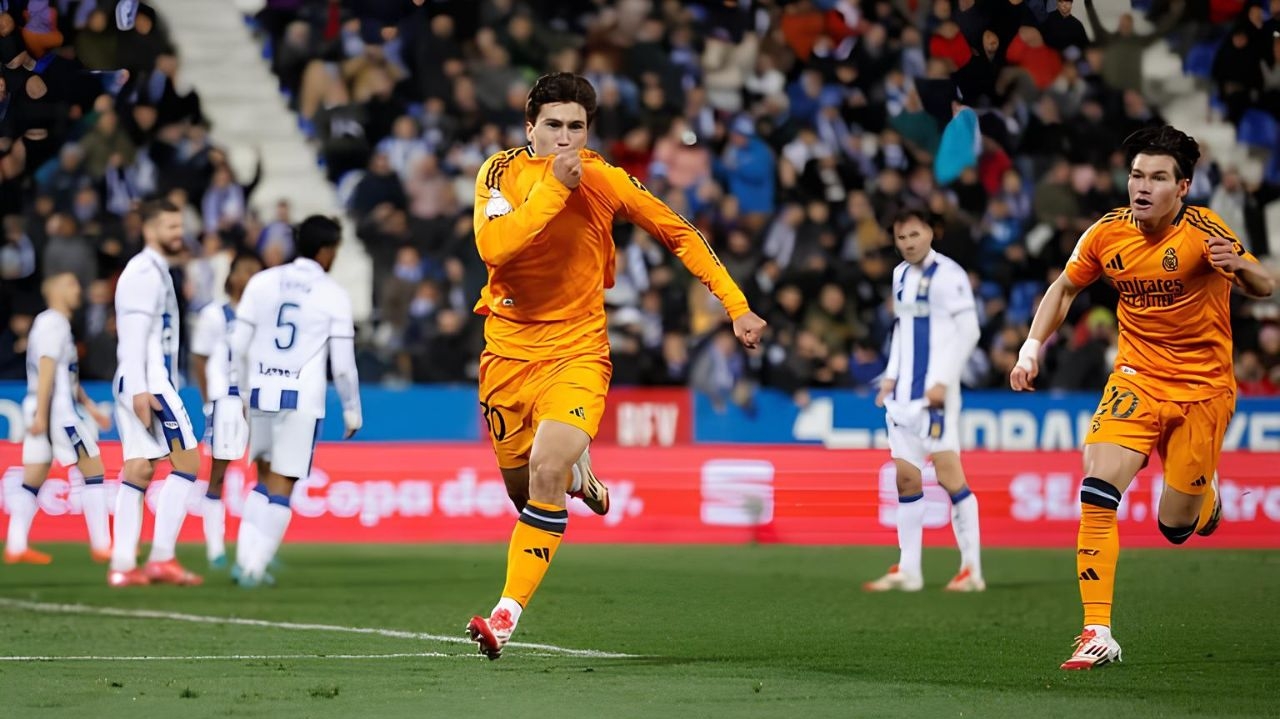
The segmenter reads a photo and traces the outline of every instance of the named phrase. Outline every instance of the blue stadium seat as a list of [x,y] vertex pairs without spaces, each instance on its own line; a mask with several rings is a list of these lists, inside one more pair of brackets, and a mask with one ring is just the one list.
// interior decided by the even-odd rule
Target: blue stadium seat
[[1264,169],[1264,180],[1270,184],[1280,184],[1280,150],[1273,150],[1267,163]]
[[1213,65],[1221,40],[1212,40],[1197,43],[1190,48],[1183,62],[1183,70],[1186,75],[1203,79],[1210,79]]
[[1210,92],[1209,101],[1209,105],[1212,111],[1219,117],[1226,117],[1227,113],[1227,106],[1216,90]]
[[1042,284],[1038,281],[1032,280],[1024,280],[1014,284],[1010,291],[1008,300],[1007,317],[1010,321],[1021,323],[1030,321],[1034,312],[1035,296],[1043,290]]
[[1280,139],[1280,127],[1274,117],[1267,112],[1255,107],[1245,111],[1237,128],[1237,143],[1267,149],[1274,149]]

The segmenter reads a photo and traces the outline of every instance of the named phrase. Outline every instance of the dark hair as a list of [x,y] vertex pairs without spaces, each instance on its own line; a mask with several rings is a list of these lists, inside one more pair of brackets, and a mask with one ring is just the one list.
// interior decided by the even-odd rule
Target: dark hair
[[175,213],[180,212],[179,208],[169,200],[161,198],[162,199],[151,200],[143,203],[140,208],[140,214],[143,224],[148,223],[165,213]]
[[595,90],[587,78],[568,72],[558,72],[544,75],[537,80],[529,93],[525,111],[526,119],[530,124],[536,124],[541,109],[545,104],[560,103],[576,103],[582,106],[586,112],[588,127],[593,123],[597,112],[597,99]]
[[1146,127],[1132,133],[1123,142],[1127,166],[1131,169],[1137,154],[1160,155],[1171,157],[1175,164],[1175,177],[1179,180],[1191,180],[1200,155],[1198,144],[1192,137],[1170,125]]
[[260,268],[266,265],[255,252],[241,250],[236,253],[230,264],[228,274],[224,284],[224,289],[229,295],[231,288],[231,279],[235,272],[237,266],[242,262],[252,261],[258,263]]
[[319,215],[313,215],[308,217],[297,226],[296,235],[296,246],[297,256],[308,259],[315,260],[321,250],[327,247],[337,248],[341,240],[341,225],[335,219]]
[[916,207],[907,207],[898,211],[891,220],[889,227],[891,237],[896,236],[894,231],[897,226],[912,219],[916,219],[928,227],[932,228],[933,224],[933,217],[931,213],[925,209]]

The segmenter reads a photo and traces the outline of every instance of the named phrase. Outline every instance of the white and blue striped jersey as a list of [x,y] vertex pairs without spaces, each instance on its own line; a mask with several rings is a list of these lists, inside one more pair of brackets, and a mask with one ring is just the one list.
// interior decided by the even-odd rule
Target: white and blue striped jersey
[[904,404],[923,399],[927,389],[936,384],[946,385],[949,397],[958,397],[961,373],[977,344],[980,333],[972,288],[967,273],[954,260],[931,250],[919,266],[903,262],[895,268],[893,276],[894,308],[895,320],[886,377],[897,381],[891,401]]
[[[288,264],[268,269],[255,275],[249,282],[237,308],[231,343],[233,377],[239,377],[240,395],[249,395],[249,407],[264,411],[297,410],[318,418],[324,417],[331,343],[341,347],[341,356],[334,356],[334,378],[345,405],[352,400],[358,409],[353,343],[354,327],[350,299],[345,290],[314,260],[299,258]],[[340,375],[349,382],[349,387],[338,383]]]
[[27,384],[27,397],[32,400],[37,399],[40,360],[45,357],[53,359],[55,366],[54,381],[50,404],[50,422],[55,425],[66,424],[78,416],[75,409],[78,383],[78,355],[74,344],[70,322],[64,315],[52,309],[47,309],[35,317],[30,329],[26,354]]
[[167,260],[156,251],[146,248],[130,260],[121,274],[116,289],[115,300],[118,334],[118,366],[114,388],[125,398],[145,392],[157,394],[169,387],[178,388],[179,307]]
[[207,396],[203,398],[205,402],[213,402],[228,396],[230,388],[230,334],[235,314],[235,308],[228,302],[211,302],[203,308],[197,318],[195,327],[191,337],[191,354],[207,357],[205,368]]

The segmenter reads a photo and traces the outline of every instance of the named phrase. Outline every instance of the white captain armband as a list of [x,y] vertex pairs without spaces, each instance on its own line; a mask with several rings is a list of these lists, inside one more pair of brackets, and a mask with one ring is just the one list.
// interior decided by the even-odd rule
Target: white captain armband
[[505,198],[497,188],[490,188],[490,198],[485,206],[485,214],[488,219],[493,219],[509,213],[514,209],[509,201]]

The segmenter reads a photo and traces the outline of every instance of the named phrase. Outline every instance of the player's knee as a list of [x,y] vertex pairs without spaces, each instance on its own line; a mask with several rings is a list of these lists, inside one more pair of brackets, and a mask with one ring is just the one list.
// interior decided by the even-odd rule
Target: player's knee
[[1186,542],[1195,531],[1196,525],[1192,524],[1188,526],[1176,527],[1167,525],[1162,521],[1158,521],[1158,525],[1161,532],[1169,542],[1176,545],[1180,545]]
[[896,486],[900,496],[912,495],[917,494],[923,491],[922,479],[919,477],[905,477],[899,473],[896,482]]
[[563,492],[566,477],[570,472],[572,463],[553,459],[539,461],[535,460],[530,463],[530,476],[529,480],[530,494],[542,493],[553,491],[558,488]]

